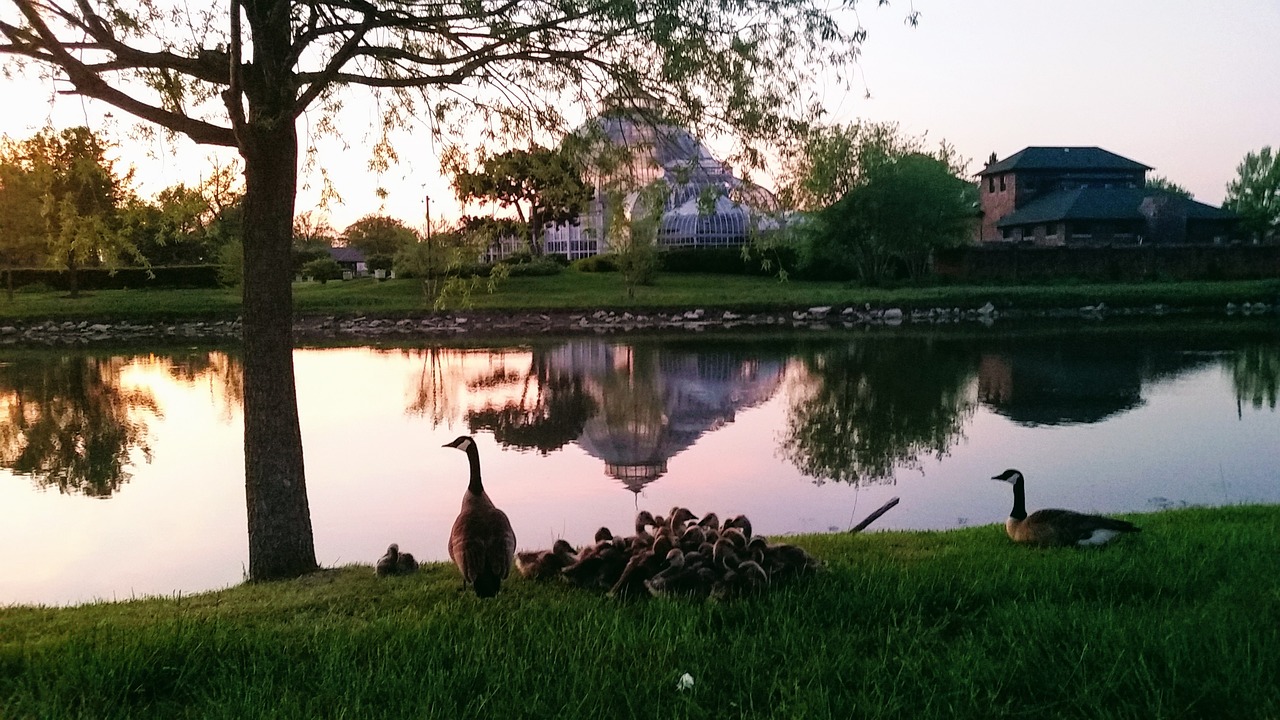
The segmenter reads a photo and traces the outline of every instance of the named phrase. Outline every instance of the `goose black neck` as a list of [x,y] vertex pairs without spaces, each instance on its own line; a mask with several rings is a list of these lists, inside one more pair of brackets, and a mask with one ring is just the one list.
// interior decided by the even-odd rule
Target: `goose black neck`
[[466,450],[470,469],[470,480],[468,489],[472,494],[481,495],[484,491],[482,485],[479,454],[475,443],[470,443]]
[[1025,505],[1024,482],[1022,478],[1018,478],[1013,485],[1014,499],[1014,504],[1010,516],[1016,520],[1024,520],[1027,516]]

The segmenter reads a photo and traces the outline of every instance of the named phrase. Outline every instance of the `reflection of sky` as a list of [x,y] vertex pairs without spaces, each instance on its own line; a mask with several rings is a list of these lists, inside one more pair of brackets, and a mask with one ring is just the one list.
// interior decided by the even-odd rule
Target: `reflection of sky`
[[[663,513],[680,503],[699,513],[747,514],[763,534],[845,529],[895,495],[903,501],[872,528],[940,528],[1001,522],[1012,504],[1008,487],[986,479],[1012,465],[1028,475],[1028,503],[1033,508],[1057,505],[1099,512],[1141,512],[1169,504],[1280,503],[1280,479],[1272,465],[1280,440],[1280,411],[1245,405],[1239,418],[1229,372],[1214,363],[1143,387],[1143,404],[1095,424],[1025,427],[980,406],[965,428],[965,439],[941,459],[922,457],[919,470],[899,471],[896,483],[858,488],[835,482],[815,486],[776,452],[791,398],[786,386],[762,404],[736,411],[734,419],[670,459],[666,474],[636,495],[604,477],[601,461],[574,444],[543,457],[535,451],[502,450],[487,433],[478,436],[487,490],[512,519],[522,549],[546,547],[557,537],[585,544],[599,525],[627,529],[638,506]],[[158,368],[138,366],[125,377],[150,385],[164,416],[151,423],[154,460],[132,467],[133,479],[108,501],[34,490],[32,481],[0,471],[0,548],[0,601],[57,603],[203,590],[238,583],[247,564],[240,413],[228,413],[206,383],[183,384]],[[422,354],[351,349],[297,351],[296,358],[310,501],[320,564],[372,563],[391,541],[427,560],[445,560],[448,530],[458,509],[467,473],[465,455],[440,446],[465,430],[465,410],[510,397],[511,386],[466,391],[468,379],[491,373],[496,363],[525,373],[531,355],[515,349],[495,361],[481,351],[443,354],[440,386],[456,396],[437,425],[428,414],[405,412],[416,398],[425,360]]]

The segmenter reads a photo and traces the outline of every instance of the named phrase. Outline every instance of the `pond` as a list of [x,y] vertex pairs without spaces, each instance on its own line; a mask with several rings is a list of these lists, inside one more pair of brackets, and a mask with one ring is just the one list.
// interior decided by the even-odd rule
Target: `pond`
[[[302,348],[294,354],[317,557],[323,566],[374,562],[392,541],[424,560],[447,560],[446,539],[467,479],[466,457],[441,445],[464,433],[477,437],[488,494],[510,515],[521,549],[548,548],[557,537],[585,545],[601,525],[625,531],[639,509],[746,514],[763,535],[846,530],[894,496],[901,501],[869,529],[944,529],[1002,522],[1012,503],[1008,486],[988,479],[1011,466],[1026,473],[1030,508],[1056,506],[1103,513],[1141,512],[1181,506],[1280,502],[1280,414],[1276,409],[1280,364],[1280,329],[1273,320],[1179,320],[938,329],[907,328],[777,335],[727,333],[540,338],[470,347],[426,341],[395,347]],[[240,372],[234,349],[187,348],[132,351],[6,349],[0,359],[0,603],[62,604],[203,591],[239,583],[247,567]]]

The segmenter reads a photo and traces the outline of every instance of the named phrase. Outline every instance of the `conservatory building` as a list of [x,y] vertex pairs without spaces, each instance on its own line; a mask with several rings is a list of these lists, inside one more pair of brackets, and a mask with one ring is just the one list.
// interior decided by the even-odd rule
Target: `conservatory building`
[[[610,251],[607,229],[616,211],[629,218],[642,190],[658,182],[665,184],[665,199],[656,234],[658,249],[738,247],[747,242],[753,230],[776,226],[777,200],[770,191],[739,178],[686,129],[639,119],[635,113],[613,110],[594,118],[577,131],[577,136],[594,138],[608,160],[591,164],[584,179],[595,188],[592,199],[576,222],[546,225],[543,234],[543,248],[545,253],[560,253],[572,260]],[[620,198],[611,208],[608,197]]]

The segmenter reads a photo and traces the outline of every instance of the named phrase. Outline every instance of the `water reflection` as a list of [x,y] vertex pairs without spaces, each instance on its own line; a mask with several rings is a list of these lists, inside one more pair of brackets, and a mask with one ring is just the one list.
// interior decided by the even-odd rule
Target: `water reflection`
[[1256,409],[1262,408],[1264,404],[1274,411],[1277,404],[1277,390],[1280,383],[1280,348],[1262,343],[1252,343],[1238,349],[1230,361],[1230,371],[1236,393],[1238,415],[1242,412],[1240,405],[1246,402]]
[[151,424],[165,415],[151,388],[123,380],[127,370],[140,364],[163,365],[174,378],[189,384],[208,379],[227,415],[240,405],[243,394],[238,363],[222,352],[191,352],[171,357],[102,357],[86,354],[53,355],[42,353],[19,354],[0,364],[0,454],[0,465],[16,475],[31,477],[39,488],[57,488],[60,493],[77,493],[96,498],[109,498],[133,477],[132,470],[138,462],[150,463],[153,457]]
[[[464,415],[470,432],[490,431],[502,446],[539,451],[543,456],[572,442],[604,463],[605,474],[636,492],[666,473],[669,459],[693,445],[701,435],[732,422],[739,411],[763,403],[779,389],[786,364],[785,350],[748,342],[686,345],[678,342],[608,342],[586,338],[534,345],[526,354],[506,352],[491,356],[488,363],[477,366],[462,381],[468,391],[484,398]],[[442,421],[453,403],[445,389],[459,382],[446,380],[449,364],[438,348],[425,351],[424,369],[408,412]]]
[[976,402],[972,383],[978,364],[976,353],[964,343],[921,338],[881,339],[860,338],[855,341],[804,349],[799,358],[806,372],[800,379],[789,410],[781,446],[783,453],[805,474],[819,483],[830,480],[855,484],[890,480],[898,468],[918,466],[921,456],[943,457],[962,436],[965,422],[973,414]]
[[24,355],[0,365],[0,410],[6,421],[0,429],[0,465],[18,474],[32,477],[39,487],[55,487],[62,493],[76,492],[99,498],[109,497],[131,478],[130,467],[135,452],[149,463],[152,455],[148,421],[163,416],[152,393],[145,388],[121,388],[120,373],[127,363],[126,359],[71,355],[54,358],[38,355]]

